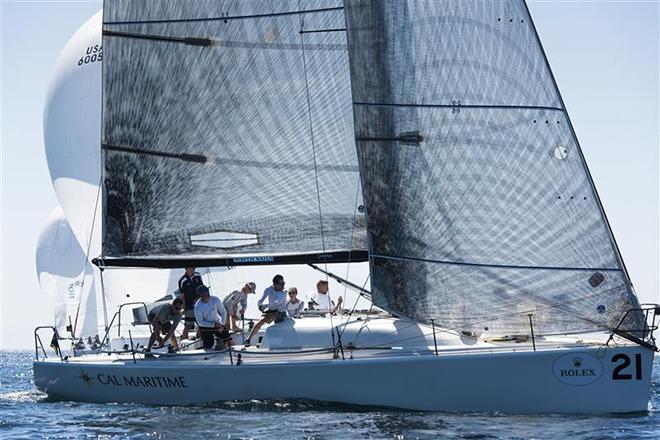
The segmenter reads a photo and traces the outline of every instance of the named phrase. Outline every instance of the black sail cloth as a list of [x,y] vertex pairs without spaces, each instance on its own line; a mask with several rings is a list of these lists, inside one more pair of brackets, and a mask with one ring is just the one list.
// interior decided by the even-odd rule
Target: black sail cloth
[[[346,0],[346,13],[355,129],[370,241],[372,294],[375,303],[418,320],[434,320],[439,325],[454,329],[529,334],[529,313],[539,334],[575,332],[614,327],[626,311],[638,304],[618,254],[567,115],[523,1],[500,1]],[[629,326],[641,329],[640,315],[631,315]]]
[[104,208],[103,256],[107,265],[183,266],[197,261],[198,265],[320,261],[357,261],[366,259],[365,222],[357,207],[362,204],[353,129],[344,17],[342,1],[248,1],[159,2],[107,1],[104,10],[103,118]]

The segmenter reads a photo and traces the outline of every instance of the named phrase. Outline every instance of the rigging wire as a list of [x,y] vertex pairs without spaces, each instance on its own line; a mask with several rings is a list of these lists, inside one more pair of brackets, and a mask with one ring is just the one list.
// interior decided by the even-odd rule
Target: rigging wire
[[[322,246],[323,253],[326,254],[326,249],[324,233],[322,209],[318,173],[318,168],[316,156],[313,119],[312,119],[310,95],[309,84],[307,72],[307,64],[305,51],[304,32],[304,14],[300,13],[300,28],[300,43],[302,58],[305,89],[306,101],[310,132],[310,136],[312,151],[317,198]],[[331,324],[330,328],[332,339],[333,347],[335,347],[335,339],[332,309],[330,315]],[[327,295],[330,302],[332,308],[332,298],[328,289]],[[301,2],[298,0],[298,9],[301,13]],[[324,262],[324,266],[327,273],[327,262]],[[328,277],[326,273],[326,283],[329,283]]]
[[[343,329],[340,334],[340,338],[343,335],[350,320],[351,315],[352,316],[361,297],[361,296],[362,295],[358,294],[355,301],[353,306],[350,312],[348,313],[346,321],[344,324]],[[364,290],[368,281],[369,281],[370,276],[370,272],[366,278],[364,283],[363,284],[362,289]],[[372,299],[369,311],[370,313],[373,308],[373,301]]]

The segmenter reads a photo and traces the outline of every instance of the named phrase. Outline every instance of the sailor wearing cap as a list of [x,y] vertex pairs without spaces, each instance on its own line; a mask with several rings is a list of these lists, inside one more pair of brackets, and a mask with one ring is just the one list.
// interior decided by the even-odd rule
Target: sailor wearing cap
[[203,344],[203,348],[207,349],[214,346],[214,341],[216,337],[215,348],[217,350],[225,347],[225,341],[229,339],[229,334],[226,328],[227,314],[224,305],[218,297],[210,295],[208,287],[201,285],[195,291],[199,295],[199,299],[194,306],[194,313],[201,335]]
[[248,294],[255,293],[256,291],[256,283],[249,281],[239,290],[235,290],[223,298],[223,303],[229,317],[228,323],[231,330],[241,330],[237,323],[240,304],[240,319],[243,320],[245,312],[247,308],[247,302]]

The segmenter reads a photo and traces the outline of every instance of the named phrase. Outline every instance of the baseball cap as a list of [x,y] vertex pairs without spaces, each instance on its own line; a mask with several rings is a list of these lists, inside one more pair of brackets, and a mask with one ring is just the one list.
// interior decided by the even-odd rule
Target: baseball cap
[[208,287],[204,285],[201,285],[197,287],[196,292],[199,296],[200,295],[204,293],[209,293],[209,291]]
[[256,285],[255,283],[250,281],[251,282],[247,282],[246,285],[247,286],[249,287],[251,292],[254,293],[256,292]]

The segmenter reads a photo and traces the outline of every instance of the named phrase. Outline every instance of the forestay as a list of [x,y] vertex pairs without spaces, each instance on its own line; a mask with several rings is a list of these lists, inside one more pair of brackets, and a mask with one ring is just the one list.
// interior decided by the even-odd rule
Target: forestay
[[103,264],[170,267],[196,263],[200,266],[325,261],[357,261],[366,259],[365,218],[358,208],[362,203],[354,138],[344,14],[341,0],[295,1],[125,1],[105,1],[103,36],[103,111],[102,138],[104,177],[104,203]]
[[[435,319],[436,324],[453,329],[529,334],[529,313],[537,333],[577,332],[615,326],[625,311],[638,305],[635,297],[526,6],[523,1],[346,0],[346,16],[357,144],[370,238],[372,294],[376,304],[419,320]],[[641,319],[636,314],[627,326],[640,329]]]

